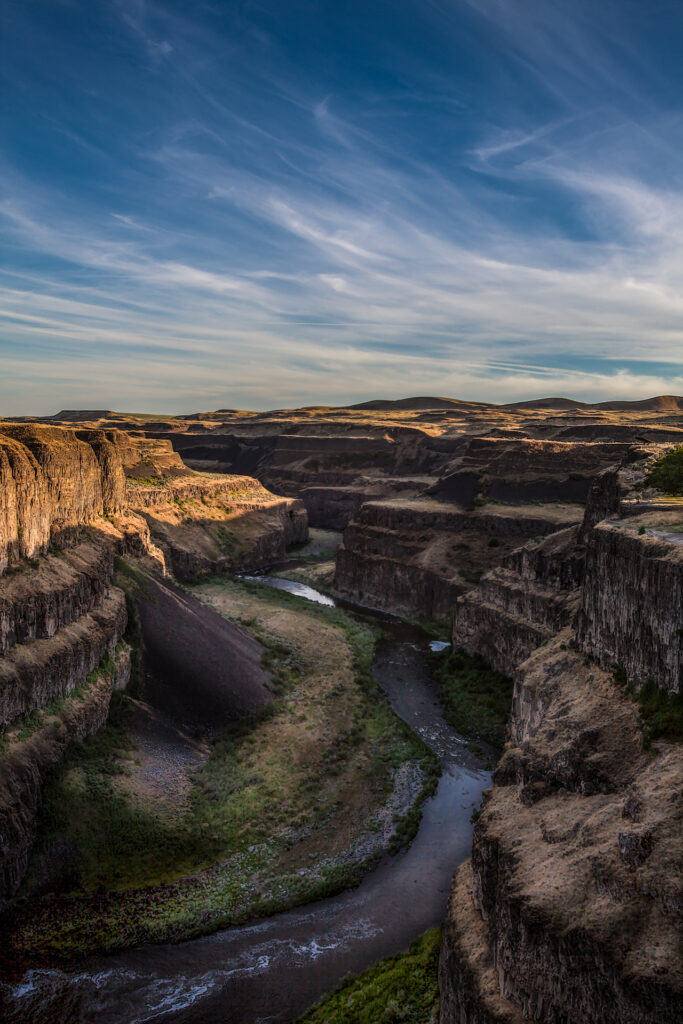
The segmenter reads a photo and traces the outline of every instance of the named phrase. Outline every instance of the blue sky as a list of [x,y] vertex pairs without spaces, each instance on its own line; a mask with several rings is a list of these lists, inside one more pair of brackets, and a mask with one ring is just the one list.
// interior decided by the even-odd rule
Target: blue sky
[[591,400],[683,392],[683,11],[679,0],[274,0],[187,2],[134,0],[4,0],[0,63],[2,93],[0,414],[45,413],[64,406],[178,412],[229,406],[263,408],[429,393],[499,402],[558,393]]

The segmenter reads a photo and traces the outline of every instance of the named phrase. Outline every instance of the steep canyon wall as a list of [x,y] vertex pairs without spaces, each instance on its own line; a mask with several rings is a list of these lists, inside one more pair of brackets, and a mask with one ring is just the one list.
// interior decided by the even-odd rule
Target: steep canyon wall
[[671,503],[640,503],[627,493],[633,474],[616,466],[593,484],[583,523],[513,552],[455,607],[453,641],[515,676],[507,745],[475,827],[472,858],[456,872],[445,927],[440,968],[441,1024],[522,1024],[566,1024],[597,1020],[611,1024],[668,1024],[679,1020],[683,981],[678,943],[683,907],[681,860],[683,758],[679,744],[662,738],[650,743],[649,728],[626,680],[637,689],[648,682],[668,694],[680,694],[683,563],[683,508]]
[[0,836],[0,900],[15,894],[27,866],[44,780],[72,742],[98,730],[106,720],[112,691],[126,687],[131,657],[124,637],[128,623],[125,594],[113,583],[116,554],[141,558],[153,572],[191,579],[208,572],[258,567],[284,556],[288,545],[306,540],[308,527],[305,509],[299,500],[277,497],[251,477],[206,476],[189,471],[167,441],[111,430],[77,430],[50,426],[0,423]]

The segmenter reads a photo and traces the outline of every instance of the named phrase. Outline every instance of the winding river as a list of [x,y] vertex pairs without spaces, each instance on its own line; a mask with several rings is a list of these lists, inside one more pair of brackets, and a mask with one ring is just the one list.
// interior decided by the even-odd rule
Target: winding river
[[[439,756],[443,771],[436,794],[426,802],[418,835],[406,852],[386,859],[353,891],[186,943],[150,946],[86,960],[71,970],[39,969],[28,971],[19,983],[4,988],[7,1021],[16,1024],[141,1024],[148,1022],[183,1024],[284,1024],[296,1018],[349,973],[359,973],[383,957],[402,951],[427,928],[442,922],[453,869],[470,854],[472,829],[470,818],[491,776],[466,748],[466,741],[444,722],[436,688],[430,676],[430,640],[424,632],[395,620],[383,620],[385,638],[379,643],[372,671],[397,712]],[[259,577],[260,581],[322,603],[332,603],[325,595],[278,577]]]

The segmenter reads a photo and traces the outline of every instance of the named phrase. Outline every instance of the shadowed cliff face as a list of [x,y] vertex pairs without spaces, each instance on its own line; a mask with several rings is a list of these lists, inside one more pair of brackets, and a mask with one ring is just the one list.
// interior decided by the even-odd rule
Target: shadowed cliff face
[[680,692],[683,664],[683,535],[668,531],[681,525],[682,514],[661,512],[647,514],[624,521],[610,521],[600,524],[589,534],[586,544],[586,569],[577,624],[577,641],[585,652],[603,666],[617,666],[639,687],[653,679],[660,688],[672,693]]
[[[128,623],[124,593],[114,585],[114,555],[139,558],[147,569],[188,579],[215,571],[260,566],[285,556],[287,545],[307,539],[307,514],[299,501],[279,498],[250,477],[203,476],[187,469],[168,441],[129,435],[117,429],[66,428],[33,424],[2,424],[0,430],[0,724],[6,736],[0,754],[0,900],[16,892],[26,867],[45,778],[72,742],[98,730],[106,720],[112,689],[125,687],[131,664],[123,638]],[[143,625],[149,637],[149,658],[160,674],[168,673],[176,696],[186,688],[185,712],[198,702],[208,726],[255,712],[270,698],[260,666],[260,646],[203,607],[201,612],[172,587],[147,580],[147,587],[156,589],[154,600],[140,602]],[[221,701],[203,684],[223,680]],[[179,656],[181,648],[195,655]]]
[[267,686],[269,677],[260,665],[264,648],[251,634],[237,626],[191,595],[185,593],[172,583],[145,577],[134,591],[141,622],[146,670],[151,678],[145,692],[146,700],[188,731],[199,729],[203,735],[212,735],[228,722],[256,713],[273,697]]
[[678,1021],[683,984],[678,944],[683,906],[680,871],[682,820],[683,757],[679,743],[650,739],[654,724],[645,719],[635,691],[646,682],[667,694],[680,694],[683,563],[683,504],[632,489],[644,477],[643,464],[627,461],[595,480],[582,525],[518,549],[456,605],[453,640],[498,665],[518,662],[507,744],[475,829],[472,860],[457,871],[445,928],[440,970],[442,1024],[534,1021],[538,1024],[562,1024],[569,1020],[598,1020],[616,1024],[649,1024]]
[[568,630],[549,645],[540,649],[518,669],[510,724],[511,736],[475,830],[472,863],[459,871],[446,925],[441,968],[442,1022],[458,1022],[469,1004],[477,1009],[466,1019],[494,1021],[522,1018],[555,1024],[568,1019],[605,1021],[611,1024],[651,1024],[678,1021],[682,981],[678,948],[682,893],[676,867],[680,854],[681,808],[679,799],[682,763],[679,747],[659,741],[652,753],[644,753],[642,734],[634,710],[610,677],[567,648]]
[[[418,617],[445,618],[454,607],[453,641],[516,679],[508,742],[476,828],[472,861],[457,874],[446,925],[441,970],[442,1024],[536,1021],[540,1024],[601,1020],[613,1024],[651,1024],[676,1021],[682,983],[675,942],[682,907],[678,876],[682,766],[679,746],[659,739],[648,747],[640,708],[612,675],[671,694],[680,692],[683,507],[634,486],[644,478],[643,464],[681,431],[679,406],[626,411],[577,408],[424,407],[281,411],[144,425],[108,415],[66,427],[0,423],[0,650],[3,654],[0,714],[14,738],[0,760],[4,804],[0,804],[4,895],[15,891],[25,867],[44,775],[72,739],[100,727],[113,686],[126,677],[125,607],[112,578],[113,552],[141,558],[144,568],[185,578],[261,565],[282,558],[286,544],[306,538],[306,505],[318,521],[347,527],[337,561],[336,588],[353,601]],[[206,715],[248,713],[268,698],[254,647],[198,613],[175,588],[154,582],[155,597],[140,605],[156,674],[171,677],[180,719],[205,702],[202,681],[208,674],[226,679],[221,707],[206,701]],[[247,466],[290,496],[281,499],[251,478],[192,472],[192,467]],[[71,696],[97,670],[79,715],[75,703],[60,707],[59,719],[45,706]],[[185,652],[198,635],[197,657],[180,656],[167,627],[176,620]],[[45,718],[26,739],[25,717],[42,708]],[[248,681],[244,689],[233,687],[235,674]]]
[[428,497],[410,501],[397,499],[391,501],[366,503],[347,528],[337,558],[335,588],[341,595],[359,603],[411,616],[444,619],[456,605],[459,595],[471,589],[485,571],[496,566],[526,538],[546,535],[581,521],[583,508],[575,505],[483,505],[470,511],[453,504]]

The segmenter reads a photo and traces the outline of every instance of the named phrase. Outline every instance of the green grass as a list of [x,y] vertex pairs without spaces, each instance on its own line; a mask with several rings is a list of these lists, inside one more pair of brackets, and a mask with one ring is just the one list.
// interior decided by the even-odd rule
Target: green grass
[[[94,683],[103,675],[112,675],[116,666],[114,660],[107,651],[98,665],[86,678],[83,682],[77,685],[67,692],[55,698],[41,708],[32,710],[14,721],[5,729],[0,737],[0,755],[4,755],[8,751],[11,744],[25,741],[30,738],[51,719],[57,718],[70,703],[84,699]],[[120,642],[116,650],[120,649]]]
[[614,680],[622,687],[638,706],[643,725],[645,749],[649,749],[654,740],[663,739],[672,742],[683,742],[683,694],[669,694],[657,687],[653,681],[649,681],[638,690],[628,681],[625,669],[618,667],[614,672]]
[[158,487],[164,485],[164,478],[160,476],[144,477],[140,477],[128,476],[126,479],[127,483],[134,486],[139,485],[153,487]]
[[644,480],[640,486],[641,488],[652,487],[668,495],[683,497],[683,445],[680,445],[657,460],[651,465]]
[[[106,727],[82,742],[73,744],[59,771],[53,776],[45,790],[34,867],[40,868],[41,855],[57,840],[67,836],[70,847],[78,852],[66,877],[59,880],[58,889],[86,891],[160,884],[206,867],[234,851],[245,823],[251,823],[250,840],[255,841],[264,839],[265,825],[271,820],[273,795],[241,770],[240,748],[260,720],[277,709],[271,704],[262,717],[246,719],[225,730],[194,777],[189,810],[179,820],[149,811],[116,785],[116,778],[127,773],[135,750],[126,730],[131,702],[126,695],[114,694]],[[285,670],[272,650],[265,656],[281,687]]]
[[426,617],[404,618],[403,621],[410,625],[417,627],[431,637],[438,640],[450,643],[452,635],[452,612],[449,612],[445,618],[437,621]]
[[505,731],[509,715],[513,689],[512,679],[492,669],[481,659],[459,651],[450,653],[445,659],[441,656],[435,675],[441,687],[441,695],[446,720],[460,733],[488,742],[501,748],[505,740]]
[[[306,763],[291,771],[287,751],[272,742],[272,729],[308,707],[301,704],[303,667],[299,652],[257,628],[265,647],[264,664],[272,675],[275,701],[261,717],[234,724],[213,743],[208,759],[193,773],[189,801],[173,816],[134,800],[120,783],[136,757],[126,726],[131,701],[124,695],[115,695],[107,727],[83,743],[75,744],[46,787],[39,833],[23,893],[26,897],[12,943],[25,953],[66,957],[149,942],[188,938],[339,892],[356,884],[371,864],[336,860],[321,849],[315,860],[296,861],[297,837],[313,834],[341,811],[334,806],[335,776],[344,774],[351,761],[375,793],[378,807],[392,790],[394,771],[406,761],[421,761],[425,782],[413,808],[397,822],[391,849],[396,851],[412,839],[419,825],[422,801],[435,790],[439,773],[438,761],[415,734],[395,715],[371,673],[376,632],[339,609],[316,607],[271,588],[221,579],[220,585],[258,592],[262,604],[287,605],[341,627],[353,651],[355,679],[351,697],[331,695],[330,714],[337,698],[347,702],[348,716]],[[316,691],[307,696],[312,708],[321,704]],[[298,699],[290,705],[285,698],[294,689]]]
[[385,959],[358,977],[346,980],[329,996],[301,1017],[296,1024],[437,1024],[439,1011],[438,990],[438,964],[440,944],[440,929],[431,929],[415,942],[407,953]]

